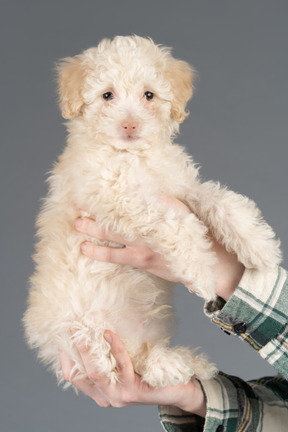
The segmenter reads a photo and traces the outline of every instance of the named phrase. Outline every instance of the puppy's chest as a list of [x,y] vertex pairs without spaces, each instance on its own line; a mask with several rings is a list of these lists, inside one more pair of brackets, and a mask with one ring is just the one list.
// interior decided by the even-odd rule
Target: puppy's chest
[[89,164],[82,173],[82,180],[78,186],[78,191],[77,196],[84,200],[83,206],[88,207],[91,212],[100,212],[107,213],[111,211],[119,213],[125,213],[147,205],[164,194],[176,195],[175,186],[175,167],[173,171],[166,162],[163,166],[163,161],[159,160],[157,163],[146,158],[140,158],[124,153],[111,156],[111,158],[99,159],[95,165]]

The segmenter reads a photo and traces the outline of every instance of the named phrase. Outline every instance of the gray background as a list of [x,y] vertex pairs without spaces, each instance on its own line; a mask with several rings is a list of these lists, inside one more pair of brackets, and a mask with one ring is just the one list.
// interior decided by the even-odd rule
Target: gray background
[[[256,201],[282,241],[286,266],[288,245],[287,216],[288,205],[287,194],[287,70],[288,2],[279,0],[180,0],[176,1],[162,0],[69,0],[0,0],[1,84],[1,168],[0,172],[1,206],[1,252],[0,375],[0,430],[4,432],[97,431],[161,431],[156,407],[132,407],[120,409],[100,409],[85,396],[77,396],[70,390],[65,392],[57,387],[55,378],[38,363],[34,355],[24,344],[21,319],[25,306],[28,285],[27,281],[32,271],[31,255],[33,250],[34,220],[39,209],[40,197],[46,193],[45,175],[65,144],[65,132],[56,102],[54,72],[54,63],[59,58],[72,55],[98,43],[101,38],[134,33],[152,37],[156,42],[173,47],[175,56],[192,63],[200,74],[195,96],[189,106],[191,115],[182,126],[178,141],[186,146],[202,168],[203,178],[219,180],[233,189],[249,196]],[[201,345],[220,369],[247,379],[275,372],[247,346],[232,336],[227,336],[209,322],[202,312],[203,302],[179,286],[175,302],[179,320],[176,343]]]

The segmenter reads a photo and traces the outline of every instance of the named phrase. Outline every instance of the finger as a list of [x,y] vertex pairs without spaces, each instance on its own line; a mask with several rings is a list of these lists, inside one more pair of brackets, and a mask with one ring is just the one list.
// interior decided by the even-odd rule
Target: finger
[[113,264],[127,265],[140,268],[145,268],[149,267],[148,264],[151,260],[153,255],[151,250],[148,248],[134,247],[116,248],[98,245],[92,242],[87,241],[81,244],[81,249],[82,253],[88,257],[97,261],[115,263]]
[[81,244],[81,249],[82,253],[88,257],[97,261],[104,262],[109,262],[117,264],[122,264],[122,265],[126,264],[126,259],[122,252],[122,248],[113,248],[105,246],[101,246],[91,242],[87,241]]
[[111,406],[111,405],[105,396],[105,393],[99,388],[88,378],[77,378],[77,370],[75,370],[75,364],[71,358],[61,349],[59,349],[59,355],[63,378],[68,382],[69,382],[76,388],[94,400],[99,406],[103,407],[107,407]]
[[96,238],[102,240],[114,242],[125,245],[127,242],[124,237],[118,234],[111,233],[93,219],[85,217],[76,219],[75,225],[76,229],[80,232]]
[[111,347],[111,353],[114,357],[116,362],[116,366],[118,373],[118,377],[121,382],[125,382],[126,386],[130,382],[134,380],[134,374],[135,374],[133,365],[129,355],[122,341],[118,337],[117,335],[109,331],[104,332],[104,337]]
[[[77,338],[74,343],[80,355],[88,377],[82,378],[77,378],[77,374],[71,382],[76,388],[91,398],[101,407],[110,407],[111,405],[109,398],[109,395],[111,391],[111,382],[107,376],[99,373],[94,363],[93,362],[93,358],[89,352],[89,348],[87,346],[84,341],[77,341]],[[72,329],[71,332],[73,335],[77,335],[77,330]]]
[[[72,329],[71,332],[74,338],[74,343],[79,353],[81,358],[88,377],[91,383],[99,383],[103,381],[107,381],[106,377],[99,373],[93,361],[93,358],[89,351],[88,347],[83,340],[77,340],[77,330]],[[79,381],[81,385],[81,378]],[[84,384],[86,384],[85,380],[84,379]],[[76,386],[76,382],[75,380],[75,384]]]
[[103,392],[101,387],[97,385],[87,377],[85,378],[78,378],[77,375],[71,380],[71,384],[80,391],[92,399],[101,407],[110,407],[111,405],[105,394],[105,392]]
[[72,384],[79,390],[83,393],[85,394],[95,401],[99,406],[103,407],[107,407],[111,406],[110,402],[108,400],[105,395],[100,386],[97,385],[88,378],[81,379],[77,379],[77,377],[73,380]]
[[[60,364],[61,364],[63,378],[85,393],[87,393],[87,389],[91,386],[91,382],[87,379],[78,379],[77,376],[78,371],[75,367],[75,364],[73,360],[61,349],[59,349]],[[85,389],[86,391],[83,390]]]
[[62,375],[64,379],[68,382],[71,382],[73,373],[73,369],[75,365],[75,364],[71,358],[61,349],[59,349],[59,358],[62,371]]
[[[87,241],[81,244],[81,249],[83,254],[92,259],[102,262],[108,262],[123,265],[127,265],[148,271],[152,271],[158,261],[163,260],[160,255],[153,251],[147,246],[137,243],[129,245],[123,248],[116,248],[98,245],[92,242]],[[165,262],[167,266],[169,262]]]
[[184,203],[178,199],[172,196],[168,195],[161,195],[160,198],[160,202],[169,206],[170,207],[180,211],[181,213],[186,214],[192,213],[191,212],[188,206]]

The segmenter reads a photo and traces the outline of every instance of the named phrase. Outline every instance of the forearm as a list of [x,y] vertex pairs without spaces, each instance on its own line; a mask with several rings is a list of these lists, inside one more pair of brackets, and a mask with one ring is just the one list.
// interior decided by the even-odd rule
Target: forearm
[[228,333],[233,333],[245,341],[275,368],[277,369],[279,373],[287,379],[288,377],[288,321],[287,313],[288,307],[288,279],[287,272],[280,267],[273,270],[262,272],[255,270],[245,270],[239,285],[229,300],[221,310],[211,304],[206,304],[205,312],[210,317],[213,322]]

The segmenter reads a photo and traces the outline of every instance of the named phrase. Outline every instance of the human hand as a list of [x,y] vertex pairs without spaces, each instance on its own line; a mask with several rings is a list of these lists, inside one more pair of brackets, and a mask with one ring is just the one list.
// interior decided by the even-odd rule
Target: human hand
[[[75,226],[78,231],[91,237],[110,242],[118,243],[124,247],[117,248],[102,246],[93,242],[85,241],[81,246],[82,253],[92,259],[103,262],[109,262],[122,265],[127,265],[144,270],[159,277],[172,282],[184,282],[175,278],[170,269],[168,261],[160,254],[154,251],[140,239],[133,242],[129,242],[121,235],[105,231],[99,224],[92,219],[85,217],[76,220]],[[184,203],[173,197],[167,196],[161,196],[161,202],[166,205],[184,214],[190,213],[189,209]]]
[[[144,270],[171,282],[187,283],[187,281],[177,280],[170,270],[168,261],[160,254],[154,251],[140,239],[133,242],[128,242],[123,236],[113,233],[105,231],[98,223],[91,219],[84,217],[76,220],[76,229],[80,232],[99,239],[117,243],[123,245],[123,248],[117,248],[102,246],[92,242],[86,241],[80,246],[83,254],[92,259],[99,261],[132,266]],[[224,246],[218,243],[210,233],[211,250],[216,254],[217,261],[213,268],[215,277],[216,289],[217,295],[228,301],[233,294],[240,281],[244,271],[244,267],[238,260],[235,254],[227,252]],[[175,198],[166,196],[161,198],[165,203],[178,210],[186,214],[190,212],[189,208],[180,201]]]
[[135,373],[131,360],[128,353],[120,339],[113,332],[107,331],[103,335],[111,347],[111,353],[114,357],[116,361],[116,366],[118,373],[118,381],[113,383],[105,376],[98,373],[96,369],[92,365],[92,358],[89,352],[89,348],[83,343],[74,341],[81,357],[88,376],[88,378],[82,379],[77,379],[77,373],[71,377],[71,375],[74,364],[64,351],[60,351],[60,360],[62,368],[62,373],[65,380],[70,382],[78,389],[87,395],[97,403],[100,407],[121,407],[129,405],[173,405],[185,411],[193,413],[203,417],[206,415],[206,406],[205,397],[201,385],[196,379],[192,378],[187,385],[170,386],[159,388],[152,388],[146,383],[142,381],[140,376]]
[[140,239],[133,242],[129,242],[122,236],[105,230],[96,222],[90,218],[84,217],[76,220],[76,229],[80,232],[103,241],[118,243],[124,247],[112,247],[100,245],[91,241],[86,241],[81,244],[81,250],[83,254],[92,259],[103,262],[110,262],[115,264],[126,265],[144,270],[159,277],[172,282],[178,282],[170,270],[169,264],[162,255],[154,251]]

